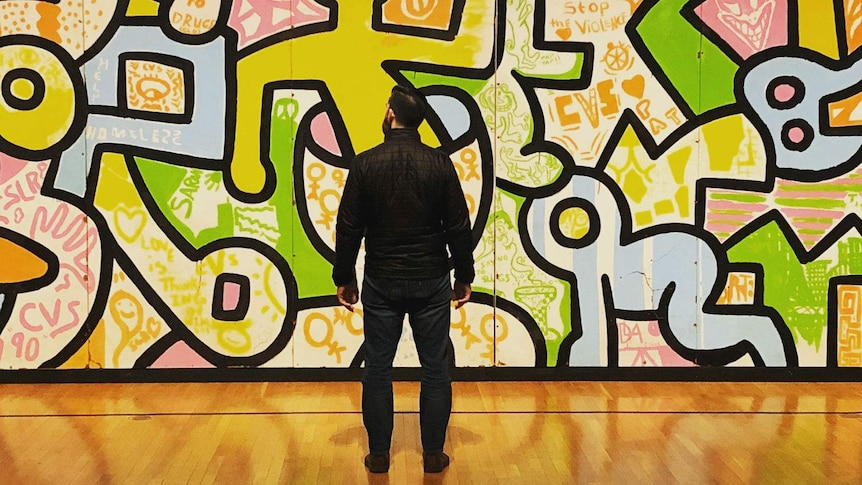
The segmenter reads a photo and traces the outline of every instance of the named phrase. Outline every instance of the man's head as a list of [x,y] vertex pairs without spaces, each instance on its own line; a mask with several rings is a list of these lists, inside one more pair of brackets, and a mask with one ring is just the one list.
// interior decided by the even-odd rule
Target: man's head
[[392,90],[388,102],[388,107],[384,121],[384,129],[391,128],[394,120],[396,127],[413,128],[417,128],[425,118],[426,111],[424,97],[415,88],[399,85],[395,85]]

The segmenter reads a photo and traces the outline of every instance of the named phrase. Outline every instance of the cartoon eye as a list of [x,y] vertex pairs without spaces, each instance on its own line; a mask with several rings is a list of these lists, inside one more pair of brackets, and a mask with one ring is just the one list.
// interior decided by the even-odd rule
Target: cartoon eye
[[166,81],[156,78],[143,78],[136,83],[136,89],[139,94],[150,101],[158,101],[166,97],[170,92],[170,86]]
[[[730,13],[735,16],[738,16],[742,14],[741,6],[737,0],[718,0],[716,3],[720,9]],[[758,0],[751,0],[752,2],[756,2]]]

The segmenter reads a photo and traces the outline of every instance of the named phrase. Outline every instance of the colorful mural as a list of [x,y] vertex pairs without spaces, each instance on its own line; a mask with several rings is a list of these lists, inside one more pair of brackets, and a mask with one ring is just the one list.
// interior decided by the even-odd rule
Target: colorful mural
[[[363,365],[362,308],[352,314],[338,306],[331,278],[336,213],[353,155],[381,142],[380,121],[391,85],[407,83],[424,92],[432,112],[420,131],[425,142],[449,153],[467,196],[474,238],[477,275],[472,303],[452,313],[452,358],[456,367],[589,368],[731,366],[837,368],[862,366],[862,218],[862,49],[862,1],[740,0],[109,0],[0,0],[0,369],[17,369],[349,368]],[[407,323],[396,365],[419,366]]]

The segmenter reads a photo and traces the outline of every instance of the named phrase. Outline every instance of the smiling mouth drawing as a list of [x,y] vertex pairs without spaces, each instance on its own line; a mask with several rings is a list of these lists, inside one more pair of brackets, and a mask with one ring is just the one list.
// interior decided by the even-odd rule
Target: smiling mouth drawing
[[724,12],[719,12],[718,17],[721,22],[734,32],[751,47],[756,50],[762,50],[766,42],[771,24],[772,4],[768,3],[763,5],[757,10],[746,16],[739,16]]

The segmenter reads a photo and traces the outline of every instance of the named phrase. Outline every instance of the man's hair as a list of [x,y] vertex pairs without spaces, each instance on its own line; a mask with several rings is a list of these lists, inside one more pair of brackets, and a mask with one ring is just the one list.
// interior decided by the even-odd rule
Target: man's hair
[[425,118],[426,110],[424,98],[420,92],[414,88],[400,85],[395,85],[392,89],[388,103],[394,114],[398,122],[408,128],[417,128]]

